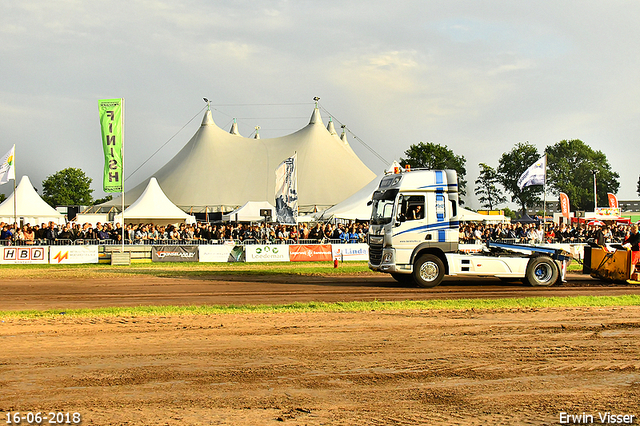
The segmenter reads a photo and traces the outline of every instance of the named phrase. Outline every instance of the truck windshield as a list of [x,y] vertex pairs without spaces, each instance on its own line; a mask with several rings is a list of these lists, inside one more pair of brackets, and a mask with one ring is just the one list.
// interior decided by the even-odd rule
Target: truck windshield
[[397,188],[392,190],[380,191],[375,191],[372,198],[372,209],[371,224],[378,225],[383,225],[391,222],[393,218],[393,214],[395,199],[398,192]]

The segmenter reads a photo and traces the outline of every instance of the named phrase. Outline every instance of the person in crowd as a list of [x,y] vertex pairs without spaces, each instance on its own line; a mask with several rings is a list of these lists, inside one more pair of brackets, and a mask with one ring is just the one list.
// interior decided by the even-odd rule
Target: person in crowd
[[640,235],[637,225],[632,225],[629,230],[629,232],[626,236],[623,242],[626,247],[632,251],[632,264],[637,265],[640,261]]
[[31,245],[35,244],[35,233],[32,227],[28,224],[24,226],[24,232],[23,230],[24,236],[24,240],[26,245]]

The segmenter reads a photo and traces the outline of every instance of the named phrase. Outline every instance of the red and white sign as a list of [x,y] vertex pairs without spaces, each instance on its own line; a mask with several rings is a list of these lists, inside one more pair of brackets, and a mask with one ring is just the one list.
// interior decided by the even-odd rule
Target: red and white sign
[[607,195],[609,204],[609,207],[613,208],[617,208],[619,207],[618,202],[616,195],[612,193],[608,193]]
[[563,216],[568,219],[570,218],[570,202],[568,197],[566,193],[560,192],[559,197],[562,215]]
[[289,245],[290,253],[290,261],[332,261],[332,252],[331,245],[327,244],[321,244],[317,245]]

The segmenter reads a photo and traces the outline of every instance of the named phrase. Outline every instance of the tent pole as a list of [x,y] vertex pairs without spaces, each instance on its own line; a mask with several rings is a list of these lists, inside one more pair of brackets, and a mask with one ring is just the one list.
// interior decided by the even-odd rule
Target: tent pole
[[13,189],[13,193],[14,209],[14,223],[17,224],[17,208],[16,189],[16,180],[14,175]]

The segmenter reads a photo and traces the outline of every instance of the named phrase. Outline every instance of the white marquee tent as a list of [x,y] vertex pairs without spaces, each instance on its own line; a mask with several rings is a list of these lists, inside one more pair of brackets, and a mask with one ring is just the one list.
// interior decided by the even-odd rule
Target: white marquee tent
[[[183,148],[164,166],[154,174],[169,199],[184,211],[227,211],[242,205],[251,200],[267,201],[275,205],[275,170],[282,161],[297,153],[298,185],[299,204],[301,212],[313,210],[314,206],[321,209],[331,206],[352,195],[376,176],[365,166],[345,140],[338,137],[331,121],[328,129],[324,127],[319,111],[316,107],[307,126],[291,134],[276,138],[246,138],[239,135],[235,126],[228,133],[216,125],[209,110],[205,113],[200,128]],[[146,181],[125,193],[125,205],[129,205],[140,196],[146,186]],[[121,206],[121,197],[117,197],[101,206]]]
[[265,201],[259,202],[251,201],[246,203],[241,207],[229,213],[222,216],[222,221],[247,222],[252,222],[263,221],[264,217],[260,215],[260,209],[269,209],[271,212],[271,220],[275,220],[276,216],[276,211],[274,206]]
[[[16,216],[19,222],[22,217],[25,224],[29,223],[33,226],[52,221],[57,224],[65,224],[65,216],[57,211],[43,200],[35,190],[28,176],[23,176],[16,188],[15,192],[16,208]],[[10,223],[14,223],[14,195],[12,191],[5,201],[0,204],[0,221]]]
[[[171,202],[160,187],[155,177],[151,177],[144,191],[139,198],[126,209],[124,213],[124,222],[128,224],[131,223],[152,223],[156,225],[165,225],[179,223],[195,223],[195,217],[186,213]],[[114,222],[122,223],[122,214],[115,215]]]

